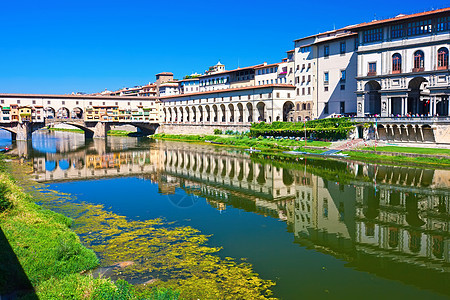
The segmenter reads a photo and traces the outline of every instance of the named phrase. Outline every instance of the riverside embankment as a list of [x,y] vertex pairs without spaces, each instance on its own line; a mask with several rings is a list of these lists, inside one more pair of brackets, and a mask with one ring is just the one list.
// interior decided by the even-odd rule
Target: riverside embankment
[[[250,148],[262,151],[263,154],[271,154],[275,159],[283,157],[292,157],[293,155],[282,153],[286,151],[294,150],[314,154],[314,158],[325,159],[326,157],[321,157],[317,155],[327,151],[332,143],[320,141],[307,141],[306,146],[304,141],[297,139],[281,139],[257,137],[256,138],[245,135],[209,135],[205,136],[199,135],[180,135],[156,134],[151,138],[163,140],[181,141],[220,146],[234,147],[242,149]],[[346,150],[342,153],[349,155],[346,157],[327,157],[329,159],[349,159],[353,160],[398,165],[421,166],[445,168],[450,168],[450,157],[447,150],[443,149],[433,149],[436,155],[430,154],[430,149],[425,149],[427,154],[420,153],[420,148],[415,148],[399,147],[397,152],[392,152],[392,148],[388,148],[390,152],[382,151],[375,151],[369,147],[365,151],[357,150]],[[307,153],[300,155],[295,155],[300,157],[309,156]]]

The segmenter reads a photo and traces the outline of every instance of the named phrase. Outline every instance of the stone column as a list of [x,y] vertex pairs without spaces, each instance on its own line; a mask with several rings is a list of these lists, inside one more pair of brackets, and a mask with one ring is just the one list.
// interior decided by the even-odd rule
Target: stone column
[[405,99],[404,97],[401,97],[401,116],[405,116],[407,112],[406,110],[406,106]]
[[94,132],[93,136],[94,140],[96,138],[105,139],[110,128],[110,126],[108,123],[104,122],[97,122],[97,123],[94,128]]
[[[364,101],[365,95],[363,94],[361,94],[357,96],[357,117],[364,117],[365,110]],[[368,113],[371,114],[371,112]]]
[[18,123],[16,126],[16,140],[20,141],[24,141],[31,140],[32,132],[31,127],[29,122],[24,122],[26,123]]
[[435,96],[431,97],[433,99],[432,104],[432,108],[433,110],[431,114],[433,116],[437,115],[436,114],[437,98],[438,97]]
[[381,117],[388,117],[389,115],[388,102],[388,98],[385,96],[381,96]]
[[388,112],[388,116],[391,116],[392,114],[392,99],[391,97],[387,97],[387,104]]

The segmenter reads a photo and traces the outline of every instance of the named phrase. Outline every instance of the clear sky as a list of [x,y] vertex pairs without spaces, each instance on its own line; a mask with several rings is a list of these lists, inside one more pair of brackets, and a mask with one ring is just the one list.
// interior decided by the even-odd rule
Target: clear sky
[[401,1],[378,0],[371,3],[363,1],[290,1],[250,1],[240,0],[216,1],[212,0],[182,1],[175,0],[165,1],[113,1],[79,0],[40,1],[2,0],[0,4],[0,93],[39,93],[62,94],[74,92],[97,92],[105,89],[114,90],[128,86],[142,85],[154,81],[156,72],[172,71],[177,79],[194,72],[200,73],[219,60],[229,69],[266,62],[271,63],[280,61],[285,55],[285,51],[292,49],[294,39],[348,25],[391,17],[401,13],[406,14],[447,7],[449,0]]

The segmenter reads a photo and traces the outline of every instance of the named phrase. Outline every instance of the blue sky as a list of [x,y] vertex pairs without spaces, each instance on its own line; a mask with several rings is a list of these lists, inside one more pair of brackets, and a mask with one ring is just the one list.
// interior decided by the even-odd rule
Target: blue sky
[[90,1],[80,0],[38,1],[2,0],[0,4],[1,39],[0,46],[0,93],[39,93],[62,94],[74,92],[94,92],[106,89],[113,90],[128,86],[140,85],[153,81],[157,72],[172,71],[177,79],[193,72],[202,72],[220,59],[228,69],[255,64],[266,61],[270,63],[280,61],[285,55],[285,51],[292,49],[294,39],[347,25],[395,16],[400,13],[414,13],[448,6],[448,0],[412,1],[393,1],[380,0],[368,5],[360,1],[235,1],[134,1]]

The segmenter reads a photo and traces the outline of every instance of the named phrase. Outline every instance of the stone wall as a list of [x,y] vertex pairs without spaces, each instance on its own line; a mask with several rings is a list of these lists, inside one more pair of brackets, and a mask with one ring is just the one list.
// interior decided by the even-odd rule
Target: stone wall
[[432,127],[434,127],[434,131],[435,139],[436,143],[443,144],[450,144],[450,128],[449,124],[444,124],[446,125],[436,125]]
[[243,132],[250,130],[250,125],[227,125],[213,124],[209,125],[195,124],[175,124],[177,125],[169,124],[162,124],[156,131],[156,133],[174,134],[195,135],[195,134],[210,135],[214,134],[214,129],[219,129],[224,132],[228,130]]

